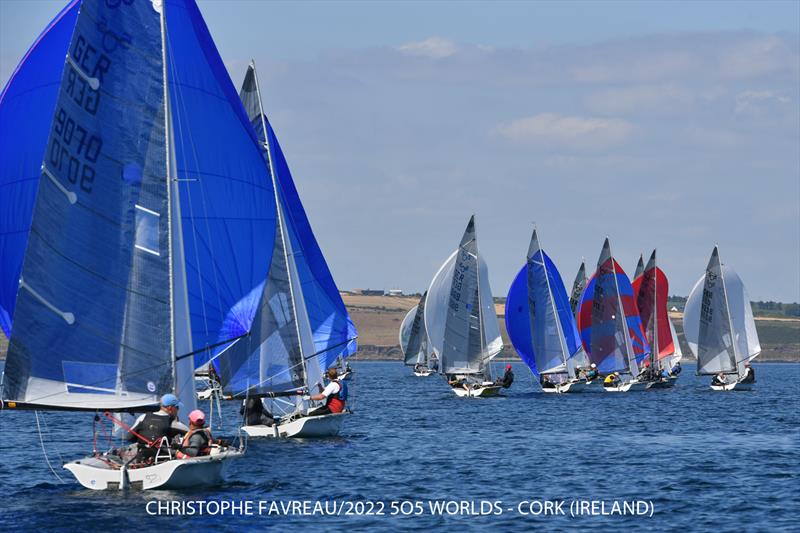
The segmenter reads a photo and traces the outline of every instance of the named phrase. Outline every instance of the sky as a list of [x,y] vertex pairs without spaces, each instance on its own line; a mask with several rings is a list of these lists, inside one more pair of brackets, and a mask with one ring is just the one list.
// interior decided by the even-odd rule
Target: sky
[[[408,292],[422,291],[458,243],[471,213],[476,214],[479,250],[488,263],[494,296],[503,296],[523,264],[534,222],[542,243],[569,287],[583,257],[592,271],[607,235],[616,258],[631,275],[639,255],[657,248],[659,265],[670,279],[670,294],[686,295],[704,271],[714,245],[719,243],[722,259],[740,274],[753,300],[800,301],[800,2],[280,2],[197,0],[209,28],[237,88],[252,57],[257,64],[265,106],[287,158],[316,236],[340,288],[401,288]],[[23,53],[64,2],[0,0],[0,81],[4,85]]]

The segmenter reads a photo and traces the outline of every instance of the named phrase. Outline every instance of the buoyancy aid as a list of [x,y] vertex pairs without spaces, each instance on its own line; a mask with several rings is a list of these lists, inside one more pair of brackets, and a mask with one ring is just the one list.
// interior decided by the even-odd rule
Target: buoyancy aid
[[170,428],[173,421],[170,416],[153,413],[146,413],[140,424],[135,428],[137,433],[146,439],[151,443],[158,445],[160,441],[163,437],[169,437]]
[[176,456],[182,459],[197,456],[209,455],[211,450],[210,448],[211,442],[211,434],[209,428],[190,429],[185,435],[181,444],[181,451],[177,452]]
[[604,385],[607,386],[613,386],[617,380],[618,379],[616,375],[614,374],[610,374],[604,378]]
[[334,413],[338,413],[343,411],[347,397],[347,392],[346,385],[338,379],[333,381],[339,386],[339,390],[335,393],[329,395],[326,401],[326,406]]

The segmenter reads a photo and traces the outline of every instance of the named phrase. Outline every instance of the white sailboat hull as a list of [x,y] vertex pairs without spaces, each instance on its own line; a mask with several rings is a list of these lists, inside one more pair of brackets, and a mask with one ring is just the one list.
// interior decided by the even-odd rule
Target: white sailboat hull
[[633,380],[631,381],[625,382],[615,387],[604,387],[605,392],[621,392],[642,391],[646,390],[651,387],[653,382],[645,382]]
[[547,393],[554,393],[558,394],[571,393],[594,392],[599,390],[597,386],[593,383],[588,383],[584,380],[577,381],[569,381],[558,384],[552,388],[542,388],[542,392]]
[[338,376],[339,379],[349,381],[353,375],[353,371],[346,371],[344,372]]
[[461,387],[452,387],[453,392],[459,397],[487,397],[498,396],[503,387],[490,383],[486,383],[477,387],[471,388],[468,390]]
[[223,470],[228,460],[242,457],[245,452],[238,450],[228,450],[224,451],[212,451],[212,455],[182,459],[175,459],[142,468],[113,468],[105,462],[93,457],[67,463],[64,468],[70,471],[83,487],[94,490],[119,490],[128,488],[139,490],[162,489],[178,489],[219,484],[223,479]]
[[435,373],[432,369],[427,369],[423,370],[416,370],[414,371],[414,375],[418,377],[427,377]]
[[738,381],[734,382],[721,385],[710,385],[711,389],[715,391],[748,391],[752,390],[753,386],[755,382],[750,382],[744,383]]
[[314,416],[307,416],[271,426],[260,425],[248,426],[243,426],[242,430],[250,437],[285,438],[324,438],[337,436],[341,429],[345,416],[351,414],[346,412]]

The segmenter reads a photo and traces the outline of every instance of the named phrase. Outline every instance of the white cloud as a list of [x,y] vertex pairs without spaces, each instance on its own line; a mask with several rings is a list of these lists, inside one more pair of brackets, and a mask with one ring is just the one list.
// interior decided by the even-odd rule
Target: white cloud
[[496,128],[496,132],[503,137],[517,143],[548,147],[591,148],[601,148],[619,144],[625,141],[633,131],[633,126],[630,122],[620,119],[571,116],[564,116],[557,113],[541,113],[536,115],[517,119],[501,124]]
[[449,40],[441,37],[434,36],[422,41],[408,43],[398,46],[396,49],[404,54],[435,59],[442,59],[454,55],[458,50],[456,44]]

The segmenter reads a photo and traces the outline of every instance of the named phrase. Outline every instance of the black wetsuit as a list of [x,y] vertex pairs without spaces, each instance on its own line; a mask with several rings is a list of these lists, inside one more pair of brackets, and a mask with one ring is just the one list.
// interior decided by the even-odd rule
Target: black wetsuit
[[507,369],[505,372],[501,382],[502,387],[507,389],[511,386],[514,380],[514,375],[511,369]]
[[751,367],[747,367],[745,376],[739,381],[742,383],[751,383],[755,382],[755,373],[753,368]]
[[244,401],[242,406],[240,409],[240,415],[245,416],[245,424],[250,426],[255,425],[261,425],[270,426],[274,425],[275,420],[272,416],[264,407],[262,400],[260,398],[250,397]]

